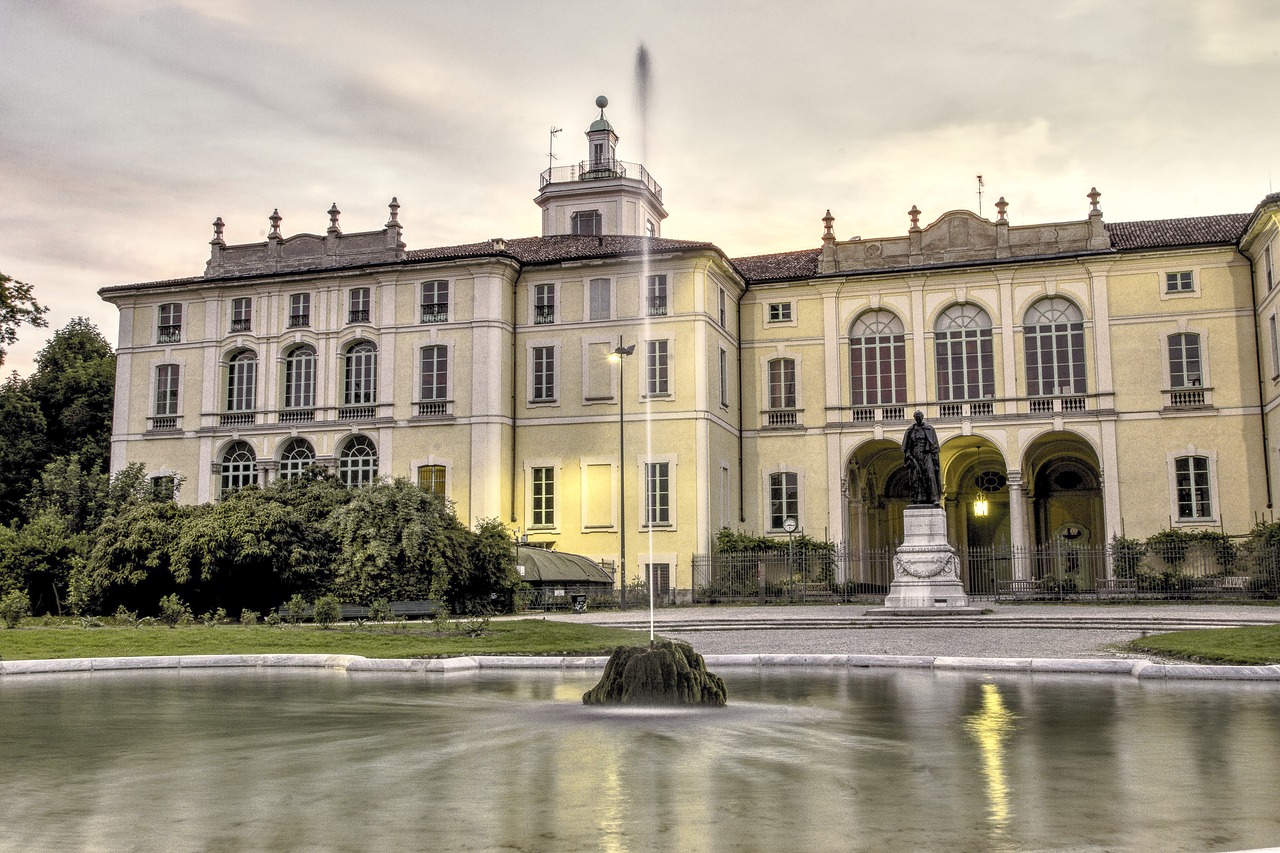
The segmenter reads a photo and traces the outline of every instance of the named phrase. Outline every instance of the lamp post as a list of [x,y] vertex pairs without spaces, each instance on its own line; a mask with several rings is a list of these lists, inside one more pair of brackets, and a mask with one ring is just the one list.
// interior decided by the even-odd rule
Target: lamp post
[[620,609],[626,611],[626,562],[625,542],[626,538],[625,501],[625,467],[624,396],[622,366],[623,358],[632,355],[636,345],[624,346],[620,335],[618,346],[608,356],[610,361],[618,365],[619,434],[619,517],[620,547]]

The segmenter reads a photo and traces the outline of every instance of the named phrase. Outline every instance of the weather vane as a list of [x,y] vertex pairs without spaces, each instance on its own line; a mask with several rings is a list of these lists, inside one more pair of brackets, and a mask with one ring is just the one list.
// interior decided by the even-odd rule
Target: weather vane
[[983,177],[980,173],[976,177],[978,189],[977,191],[978,203],[978,215],[982,216],[982,200],[984,184]]
[[550,130],[550,138],[548,155],[549,159],[548,168],[548,174],[553,166],[553,162],[556,158],[553,152],[555,136],[563,129],[552,126]]

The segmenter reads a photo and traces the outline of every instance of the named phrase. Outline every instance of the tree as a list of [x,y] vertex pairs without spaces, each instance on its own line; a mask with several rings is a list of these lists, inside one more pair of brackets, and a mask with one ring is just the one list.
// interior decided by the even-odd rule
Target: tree
[[34,327],[42,327],[48,325],[44,317],[47,308],[38,304],[34,299],[32,286],[0,273],[0,365],[3,364],[6,354],[5,346],[14,343],[17,339],[18,327],[24,323]]
[[176,592],[177,582],[171,569],[171,543],[181,532],[182,527],[191,510],[170,501],[127,501],[119,510],[108,515],[93,534],[93,545],[85,564],[70,577],[70,599],[74,612],[111,612],[122,605],[132,610],[154,613],[160,597]]
[[77,317],[56,332],[36,357],[36,368],[27,382],[29,392],[39,405],[47,423],[48,451],[50,456],[78,454],[83,468],[88,471],[105,471],[109,455],[112,424],[116,357],[106,339],[87,318]]
[[90,540],[87,534],[73,532],[64,516],[56,511],[46,511],[36,516],[29,522],[3,536],[0,551],[0,576],[9,587],[27,591],[36,613],[62,613],[68,598],[69,577],[74,567],[82,564],[89,550]]
[[30,394],[24,381],[14,373],[0,388],[0,521],[12,520],[20,516],[20,509],[33,481],[48,458],[46,437],[47,425],[38,403]]
[[474,534],[467,536],[468,560],[464,563],[451,565],[446,568],[447,583],[442,595],[452,613],[483,613],[493,610],[508,611],[513,609],[515,593],[522,582],[516,569],[514,543],[510,533],[498,518],[490,518],[477,521]]
[[42,513],[54,512],[63,516],[72,532],[90,531],[98,526],[108,505],[109,477],[103,472],[86,471],[81,465],[77,453],[67,457],[57,457],[46,466],[32,486],[26,502],[26,517],[33,518]]

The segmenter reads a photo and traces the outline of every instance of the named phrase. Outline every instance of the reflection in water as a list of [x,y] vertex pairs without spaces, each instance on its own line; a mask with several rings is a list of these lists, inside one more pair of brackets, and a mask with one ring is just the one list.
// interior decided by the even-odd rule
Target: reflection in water
[[[602,709],[580,705],[599,672],[480,673],[437,676],[286,671],[149,673],[0,678],[0,850],[607,850],[630,853],[656,850],[1228,850],[1264,846],[1280,836],[1280,815],[1274,807],[1274,766],[1280,766],[1280,685],[1153,684],[1102,678],[995,675],[984,684],[965,674],[910,671],[797,670],[724,671],[733,701],[726,709]],[[1211,740],[1217,757],[1210,768],[1197,770],[1196,721],[1209,720],[1231,736]]]
[[978,745],[982,761],[982,772],[986,782],[987,810],[993,837],[997,839],[1005,839],[1011,814],[1009,800],[1009,787],[1005,770],[1005,743],[1014,730],[1015,715],[1006,707],[997,686],[991,682],[982,685],[982,706],[980,710],[968,716],[965,721],[965,729]]

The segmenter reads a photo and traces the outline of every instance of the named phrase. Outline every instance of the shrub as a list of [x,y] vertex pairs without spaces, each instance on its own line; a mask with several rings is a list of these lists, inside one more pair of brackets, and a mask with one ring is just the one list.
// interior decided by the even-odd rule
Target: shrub
[[270,611],[266,616],[264,620],[265,624],[272,627],[279,627],[282,623],[280,615],[274,611]]
[[191,619],[191,613],[190,609],[177,594],[170,594],[160,598],[159,609],[159,620],[170,628],[174,628],[179,624]]
[[7,629],[16,628],[23,617],[30,615],[30,600],[27,594],[20,590],[13,590],[0,598],[0,621],[3,621]]
[[214,612],[207,612],[201,616],[201,620],[206,627],[214,627],[218,625],[227,623],[229,621],[227,613],[224,608],[219,607]]
[[299,593],[295,593],[286,603],[285,608],[287,621],[292,624],[298,624],[306,618],[308,612],[309,606],[303,595]]
[[241,625],[246,626],[252,626],[257,624],[260,618],[259,614],[255,611],[246,608],[241,611],[239,620]]
[[384,598],[379,598],[372,602],[369,609],[369,619],[376,622],[382,622],[391,620],[394,615],[388,600]]
[[334,595],[325,595],[316,600],[314,610],[314,620],[321,628],[328,629],[339,620],[341,613],[340,603]]
[[139,622],[136,612],[130,611],[122,604],[117,608],[112,617],[113,623],[119,626],[137,627]]

